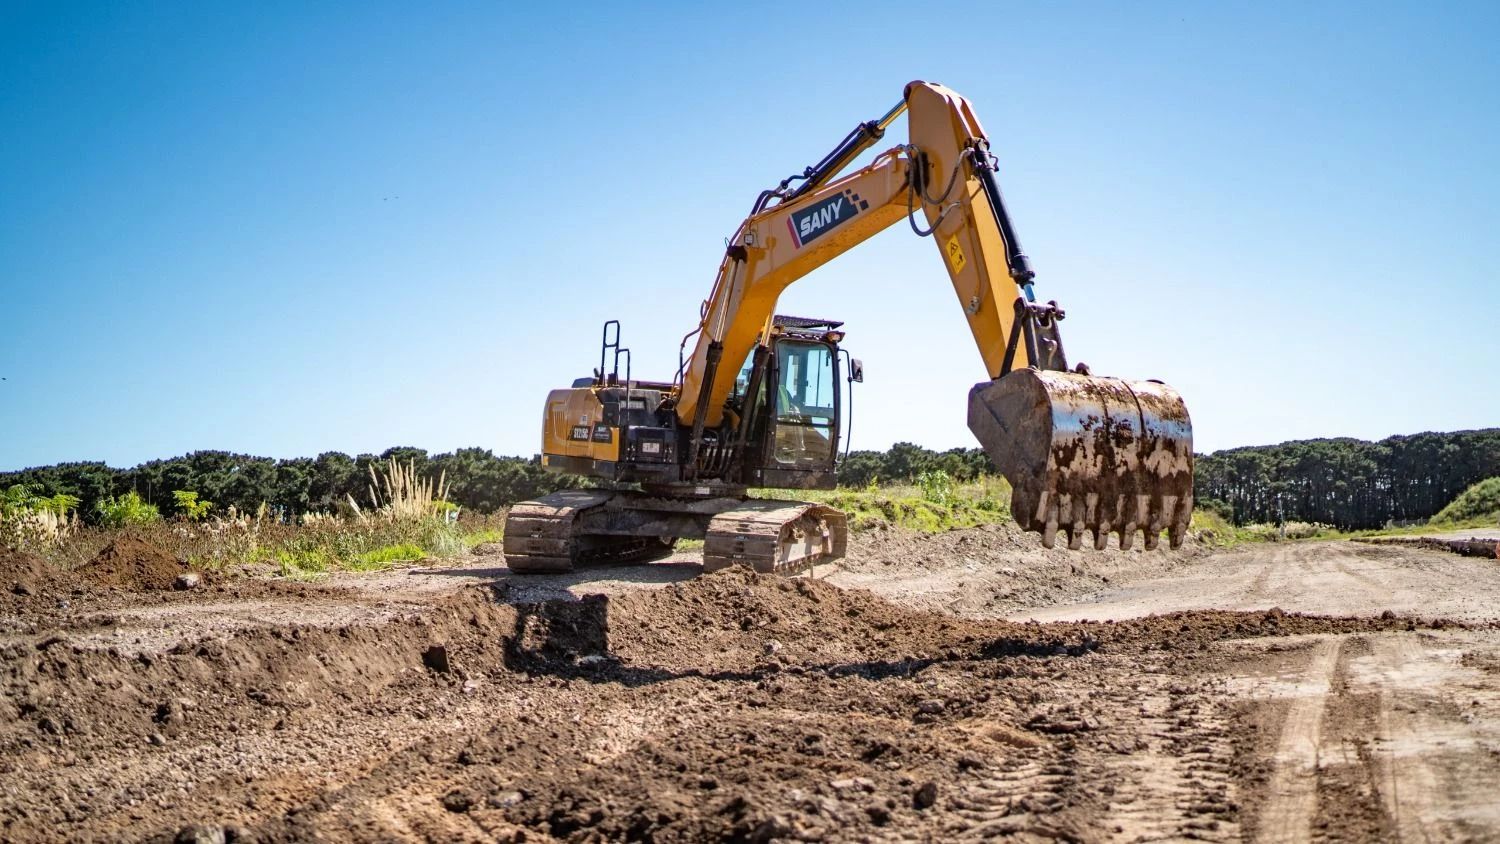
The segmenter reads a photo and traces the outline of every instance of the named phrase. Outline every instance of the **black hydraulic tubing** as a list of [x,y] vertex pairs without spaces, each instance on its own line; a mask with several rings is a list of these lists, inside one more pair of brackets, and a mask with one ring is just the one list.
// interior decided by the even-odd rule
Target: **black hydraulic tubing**
[[1028,299],[1030,295],[1029,287],[1035,275],[1028,258],[1023,252],[1006,207],[992,168],[979,149],[970,149],[968,154],[972,168],[979,180],[994,213],[1003,238],[1005,242],[1007,267],[1012,278],[1020,285],[1027,288]]
[[801,176],[807,180],[786,196],[786,201],[791,201],[823,186],[845,168],[852,160],[872,146],[884,136],[885,130],[907,107],[904,99],[878,120],[868,121],[860,124],[831,152],[819,163],[806,169]]
[[[763,412],[764,408],[757,400],[766,369],[769,365],[769,349],[758,345],[755,350],[751,376],[747,384],[746,393],[741,405],[740,423],[735,450],[736,454],[743,456],[745,453],[749,435],[755,421],[755,415]],[[745,480],[741,476],[736,482]]]
[[626,371],[625,390],[623,406],[625,410],[620,414],[619,425],[619,442],[616,454],[621,458],[627,457],[627,450],[630,409],[631,389],[631,357],[629,348],[615,349],[615,369],[618,370],[618,362],[620,355],[624,354],[626,361]]
[[690,480],[695,480],[697,475],[697,464],[708,405],[716,374],[722,355],[723,347],[721,342],[714,340],[709,343],[706,353],[703,380],[698,398],[689,446],[687,465]]

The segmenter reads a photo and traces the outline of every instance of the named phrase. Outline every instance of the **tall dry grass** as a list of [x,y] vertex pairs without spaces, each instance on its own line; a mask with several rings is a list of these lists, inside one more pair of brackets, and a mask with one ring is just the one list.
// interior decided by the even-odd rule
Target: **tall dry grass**
[[374,515],[393,521],[414,521],[432,517],[439,512],[448,492],[446,472],[441,473],[436,481],[417,475],[414,459],[403,465],[393,458],[379,471],[374,463],[369,468],[371,480],[369,489],[373,510],[368,513],[361,509],[353,497],[349,495],[349,502],[356,516],[362,519]]
[[66,515],[44,509],[21,508],[0,515],[0,545],[17,547],[34,546],[59,546],[79,530],[81,523],[76,515]]

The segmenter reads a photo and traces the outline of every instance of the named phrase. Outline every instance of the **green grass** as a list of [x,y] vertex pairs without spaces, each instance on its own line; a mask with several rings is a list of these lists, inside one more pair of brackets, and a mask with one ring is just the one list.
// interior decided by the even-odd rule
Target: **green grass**
[[1469,487],[1433,517],[1432,523],[1454,523],[1470,521],[1487,522],[1490,527],[1500,521],[1500,476],[1483,480]]
[[330,556],[324,551],[316,548],[310,549],[283,548],[275,551],[273,555],[279,566],[280,576],[292,579],[305,581],[318,580],[325,576],[330,566]]
[[[131,531],[175,556],[209,570],[235,572],[242,566],[272,571],[292,580],[316,581],[338,571],[368,572],[384,570],[399,562],[463,557],[479,544],[502,541],[504,515],[464,514],[457,523],[441,516],[392,520],[322,517],[303,524],[283,524],[262,514],[225,519],[214,515],[201,522],[176,521],[132,526]],[[751,490],[751,496],[823,503],[846,512],[853,531],[899,528],[930,533],[1010,521],[1010,485],[998,476],[960,483],[940,473],[925,473],[912,483],[817,491],[786,489]],[[1189,530],[1202,541],[1225,548],[1241,543],[1412,534],[1495,526],[1500,522],[1500,479],[1490,479],[1468,490],[1428,524],[1382,530],[1338,531],[1326,525],[1299,523],[1233,526],[1218,513],[1203,509],[1195,510]],[[68,569],[88,561],[121,532],[115,528],[82,528],[60,542],[24,546],[27,550]],[[676,544],[679,551],[701,550],[703,540],[683,539]]]
[[1009,520],[1010,485],[1001,477],[990,477],[967,483],[941,482],[927,475],[923,484],[904,484],[856,489],[842,488],[829,491],[779,489],[751,490],[752,497],[809,501],[829,505],[845,512],[852,531],[897,527],[932,533],[982,524],[1001,523]]
[[497,528],[483,528],[465,533],[462,537],[462,542],[469,551],[481,544],[503,541],[503,531]]
[[[370,571],[388,567],[393,561],[429,558],[450,559],[465,556],[476,543],[499,540],[503,516],[465,515],[455,523],[440,515],[421,519],[362,519],[327,516],[300,523],[285,523],[265,515],[238,514],[227,518],[215,515],[198,522],[180,520],[131,526],[128,531],[155,546],[202,569],[236,575],[243,569],[302,580],[316,580],[338,571]],[[86,563],[122,533],[119,528],[83,527],[57,543],[28,542],[21,548],[68,570]]]
[[344,565],[345,569],[355,571],[378,571],[390,568],[393,563],[418,561],[424,559],[427,555],[423,548],[409,543],[401,543],[382,547],[364,553]]

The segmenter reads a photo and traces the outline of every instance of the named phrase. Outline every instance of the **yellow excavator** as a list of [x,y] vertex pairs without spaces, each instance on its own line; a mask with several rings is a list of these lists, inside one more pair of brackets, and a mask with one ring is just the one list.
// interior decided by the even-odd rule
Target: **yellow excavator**
[[[1153,549],[1164,530],[1173,548],[1183,541],[1193,505],[1191,422],[1181,397],[1164,383],[1093,376],[1083,364],[1069,370],[1059,330],[1063,308],[1035,298],[1034,275],[1002,199],[989,141],[967,100],[942,85],[915,81],[884,117],[861,124],[822,161],[761,194],[729,243],[697,328],[681,340],[679,371],[671,381],[635,380],[617,320],[604,325],[598,369],[547,398],[541,460],[546,468],[610,482],[610,488],[563,490],[511,508],[503,541],[508,565],[515,572],[557,572],[588,564],[639,562],[667,555],[678,538],[703,538],[705,570],[745,564],[758,571],[792,573],[844,556],[847,535],[845,514],[823,504],[747,497],[749,488],[824,489],[834,486],[848,388],[863,378],[860,363],[841,350],[841,322],[776,315],[777,299],[787,286],[904,218],[918,236],[933,238],[990,379],[974,386],[969,395],[968,425],[1013,489],[1012,516],[1051,548],[1061,533],[1076,551],[1088,534],[1101,550],[1112,533],[1128,549],[1138,531]],[[909,140],[876,155],[868,166],[840,175],[905,112]]]

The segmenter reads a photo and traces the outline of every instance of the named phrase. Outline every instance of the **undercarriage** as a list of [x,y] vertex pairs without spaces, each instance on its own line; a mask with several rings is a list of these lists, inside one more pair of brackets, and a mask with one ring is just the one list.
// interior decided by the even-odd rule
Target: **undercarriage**
[[847,523],[843,512],[822,504],[712,494],[700,497],[665,497],[647,492],[577,489],[565,490],[515,505],[506,518],[504,549],[508,566],[518,573],[568,572],[582,566],[627,564],[659,559],[671,554],[677,539],[703,539],[703,562],[706,572],[739,564],[763,573],[793,574],[844,556],[847,540]]

